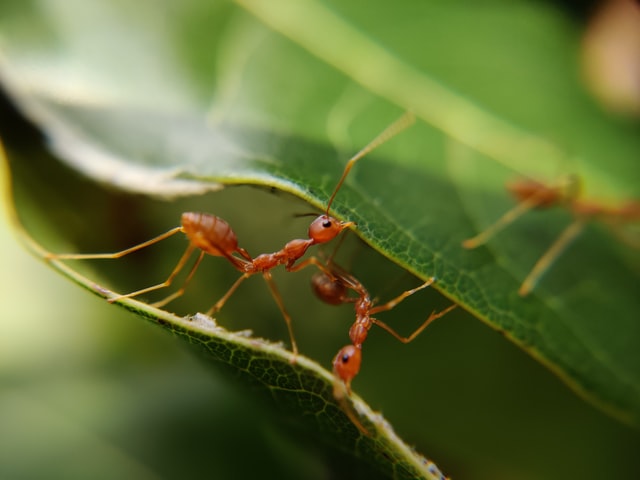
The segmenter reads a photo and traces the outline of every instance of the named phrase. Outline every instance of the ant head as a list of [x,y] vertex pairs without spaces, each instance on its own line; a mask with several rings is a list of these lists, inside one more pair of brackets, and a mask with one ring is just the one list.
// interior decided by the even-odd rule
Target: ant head
[[328,242],[337,236],[341,231],[350,226],[354,225],[354,222],[342,222],[326,214],[323,214],[316,218],[311,224],[308,231],[308,235],[316,244]]
[[335,357],[333,363],[333,371],[335,375],[348,385],[349,385],[351,381],[358,373],[360,368],[362,356],[361,353],[361,349],[353,345],[349,345],[342,348]]

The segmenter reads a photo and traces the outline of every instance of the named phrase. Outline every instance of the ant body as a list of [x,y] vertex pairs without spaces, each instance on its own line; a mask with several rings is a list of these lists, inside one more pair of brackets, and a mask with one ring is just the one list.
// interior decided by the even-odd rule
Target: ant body
[[189,241],[189,245],[169,276],[164,282],[126,294],[113,297],[107,301],[112,302],[122,299],[134,297],[170,286],[175,278],[184,267],[194,251],[199,250],[199,255],[183,283],[177,291],[153,305],[160,308],[183,294],[188,284],[205,254],[224,258],[242,274],[222,297],[206,313],[211,315],[219,311],[244,280],[261,272],[287,324],[293,353],[297,356],[298,350],[294,337],[290,317],[285,308],[280,294],[274,282],[270,271],[278,265],[283,265],[287,271],[296,271],[313,264],[323,270],[323,266],[314,256],[296,264],[311,246],[328,242],[355,222],[341,222],[328,214],[331,204],[351,169],[357,161],[413,123],[414,119],[412,114],[406,113],[387,128],[349,160],[329,200],[324,214],[318,216],[310,225],[307,239],[294,239],[287,243],[281,250],[252,257],[246,250],[239,246],[237,236],[229,224],[221,218],[211,214],[190,212],[182,213],[181,225],[152,239],[119,252],[99,254],[49,254],[48,259],[116,259],[152,245],[180,232],[184,233]]
[[506,188],[517,201],[517,205],[508,211],[493,224],[479,234],[463,242],[463,247],[470,249],[475,248],[483,244],[500,230],[531,209],[542,210],[558,206],[565,207],[575,218],[565,229],[536,263],[523,282],[519,290],[520,296],[525,296],[531,292],[540,279],[562,252],[582,231],[589,221],[599,221],[609,226],[620,239],[636,248],[640,246],[638,240],[630,238],[623,229],[625,225],[640,221],[640,201],[632,200],[617,206],[608,206],[598,202],[579,198],[580,190],[579,177],[569,176],[564,181],[549,185],[528,178],[507,183]]
[[[414,340],[429,324],[454,309],[457,305],[452,305],[440,312],[432,312],[428,318],[412,333],[406,337],[402,336],[387,324],[373,317],[377,313],[391,310],[406,298],[434,283],[436,279],[432,277],[418,287],[406,291],[386,303],[376,306],[368,291],[360,281],[337,265],[329,262],[326,267],[312,277],[312,288],[317,297],[326,303],[333,305],[338,305],[346,303],[353,303],[356,314],[356,318],[349,331],[350,344],[340,349],[333,361],[333,371],[336,382],[334,386],[334,396],[341,404],[352,421],[362,433],[369,434],[345,402],[344,397],[351,394],[351,382],[359,372],[362,360],[362,346],[368,335],[369,331],[373,325],[379,326],[401,342],[406,344]],[[355,292],[357,296],[348,295],[350,291]]]

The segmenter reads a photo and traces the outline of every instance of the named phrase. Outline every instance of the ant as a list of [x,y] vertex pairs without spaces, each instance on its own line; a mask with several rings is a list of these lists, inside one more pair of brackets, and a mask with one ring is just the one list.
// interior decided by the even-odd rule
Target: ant
[[[368,335],[369,331],[373,325],[379,326],[401,342],[406,344],[414,340],[428,325],[457,307],[456,303],[439,312],[433,311],[427,319],[412,333],[405,338],[384,322],[373,317],[377,313],[391,310],[406,298],[436,282],[435,276],[430,278],[420,286],[406,291],[389,301],[381,305],[375,306],[375,301],[361,282],[334,263],[328,262],[326,267],[312,277],[312,288],[317,297],[327,304],[336,305],[347,303],[353,303],[356,314],[356,318],[349,331],[349,336],[352,343],[340,349],[333,361],[334,385],[334,397],[338,400],[349,417],[358,429],[367,436],[368,432],[345,402],[345,396],[351,394],[351,383],[360,370],[362,359],[362,346]],[[349,295],[349,291],[355,292],[357,296]]]
[[220,310],[242,282],[251,276],[260,273],[266,281],[272,295],[282,314],[287,325],[294,357],[299,353],[294,337],[290,316],[286,310],[281,296],[272,277],[271,270],[279,265],[283,265],[288,272],[298,271],[310,265],[322,269],[323,265],[315,257],[296,263],[306,252],[309,247],[331,241],[341,232],[356,223],[340,221],[329,215],[330,207],[345,179],[357,161],[411,125],[415,120],[413,115],[407,112],[388,127],[348,161],[340,178],[327,204],[325,212],[312,221],[309,227],[307,239],[295,239],[288,242],[282,249],[275,252],[262,254],[254,258],[246,250],[239,246],[237,236],[229,224],[220,217],[206,213],[186,212],[181,215],[181,225],[145,242],[115,253],[87,254],[48,254],[47,259],[116,259],[148,247],[180,232],[184,233],[189,241],[187,248],[168,277],[164,282],[123,295],[118,295],[108,299],[110,303],[126,298],[131,298],[170,286],[175,278],[184,267],[195,250],[199,250],[198,256],[182,285],[176,292],[152,305],[160,308],[183,294],[205,254],[224,258],[242,274],[229,289],[205,314],[212,315]]
[[536,263],[523,282],[518,291],[519,295],[526,296],[533,290],[540,279],[564,250],[582,231],[589,221],[599,221],[607,225],[623,241],[636,248],[640,248],[640,242],[632,238],[622,229],[625,225],[640,221],[640,201],[634,199],[613,207],[591,200],[580,199],[581,184],[579,178],[575,175],[566,177],[554,184],[547,184],[529,179],[521,179],[507,183],[506,187],[508,191],[518,201],[517,205],[508,211],[493,224],[476,236],[462,242],[464,248],[472,249],[481,245],[503,228],[531,209],[542,210],[558,206],[565,208],[573,215],[574,219],[564,230]]

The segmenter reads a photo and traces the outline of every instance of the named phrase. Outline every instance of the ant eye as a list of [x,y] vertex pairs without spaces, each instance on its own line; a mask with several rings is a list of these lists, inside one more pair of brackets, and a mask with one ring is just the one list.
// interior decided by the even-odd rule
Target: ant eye
[[325,220],[322,224],[323,227],[326,228],[331,228],[332,226],[332,222],[329,220]]
[[342,363],[344,364],[348,363],[350,359],[350,355],[346,353],[342,355]]

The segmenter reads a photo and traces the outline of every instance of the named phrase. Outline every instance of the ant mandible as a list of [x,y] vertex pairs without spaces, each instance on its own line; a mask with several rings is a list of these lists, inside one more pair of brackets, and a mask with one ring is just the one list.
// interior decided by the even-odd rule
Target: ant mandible
[[[367,290],[362,283],[335,263],[328,262],[326,267],[312,277],[312,288],[317,297],[324,302],[333,305],[338,305],[346,303],[353,303],[356,314],[356,318],[349,331],[350,344],[341,348],[333,360],[334,386],[334,396],[340,403],[351,420],[363,434],[369,433],[345,402],[345,396],[351,394],[351,382],[359,373],[362,361],[362,346],[368,335],[369,331],[373,325],[379,326],[401,342],[407,344],[414,340],[428,325],[457,307],[456,303],[439,312],[433,311],[425,321],[412,333],[408,336],[404,337],[387,324],[373,317],[377,313],[391,310],[408,297],[434,283],[436,279],[432,277],[418,287],[406,291],[386,303],[377,306]],[[358,296],[349,295],[350,290]]]
[[508,211],[493,224],[476,236],[462,242],[463,247],[470,249],[475,248],[487,242],[493,235],[531,209],[541,210],[559,206],[566,208],[575,219],[569,224],[548,249],[538,260],[521,285],[518,292],[522,296],[526,296],[533,290],[540,279],[564,250],[582,231],[589,221],[599,221],[607,225],[621,240],[635,248],[640,248],[640,242],[625,234],[624,225],[640,221],[640,201],[631,200],[616,206],[609,206],[596,201],[580,198],[580,179],[576,176],[569,176],[554,184],[547,184],[529,179],[519,179],[506,184],[507,191],[518,201],[517,205]]
[[111,303],[124,298],[131,298],[170,286],[175,278],[185,266],[194,251],[200,250],[199,255],[180,288],[175,292],[152,305],[160,308],[183,294],[205,254],[224,258],[242,274],[229,289],[205,314],[212,315],[219,311],[244,280],[255,274],[261,273],[266,282],[275,301],[281,311],[288,328],[294,359],[298,352],[297,345],[295,341],[290,317],[270,272],[276,266],[283,265],[287,271],[296,271],[311,265],[323,268],[322,264],[315,257],[296,263],[311,246],[328,242],[354,223],[340,221],[329,215],[330,208],[335,197],[347,176],[357,161],[414,123],[414,116],[407,112],[388,127],[348,161],[342,174],[327,204],[325,212],[317,217],[309,226],[307,239],[295,239],[285,244],[282,249],[272,253],[261,254],[254,258],[244,249],[239,246],[237,236],[229,224],[220,217],[206,213],[186,212],[181,215],[181,225],[170,230],[154,238],[119,252],[94,254],[48,254],[47,259],[68,259],[75,260],[98,259],[116,259],[140,250],[181,232],[187,236],[189,244],[173,270],[164,282],[126,294],[111,297],[107,300]]

